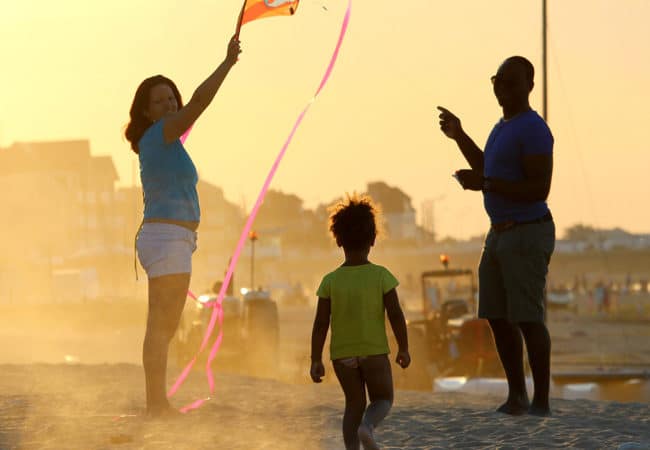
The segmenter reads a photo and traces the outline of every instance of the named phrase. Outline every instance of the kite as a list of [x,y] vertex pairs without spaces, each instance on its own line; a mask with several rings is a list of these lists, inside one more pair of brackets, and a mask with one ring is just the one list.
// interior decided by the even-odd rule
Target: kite
[[299,0],[246,0],[243,7],[241,17],[241,26],[251,21],[267,17],[286,15],[294,15],[298,7]]

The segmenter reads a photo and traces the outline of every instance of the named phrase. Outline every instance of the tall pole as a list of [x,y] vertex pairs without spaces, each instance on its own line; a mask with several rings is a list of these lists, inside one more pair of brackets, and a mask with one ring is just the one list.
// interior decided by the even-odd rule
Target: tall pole
[[547,95],[547,0],[542,0],[542,17],[542,35],[543,43],[542,47],[543,71],[543,117],[546,122],[548,122]]
[[255,248],[255,242],[258,238],[257,233],[254,231],[250,231],[249,234],[249,238],[251,242],[251,282],[250,289],[254,291],[255,290],[254,279],[254,270]]
[[252,245],[251,256],[251,290],[255,290],[254,279],[254,269],[255,249],[255,240],[250,241]]

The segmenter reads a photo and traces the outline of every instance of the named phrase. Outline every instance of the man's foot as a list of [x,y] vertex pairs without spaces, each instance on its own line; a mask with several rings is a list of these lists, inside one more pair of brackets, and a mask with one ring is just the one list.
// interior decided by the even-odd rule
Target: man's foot
[[509,398],[506,402],[499,407],[496,411],[502,413],[515,416],[523,415],[529,413],[530,406],[528,401],[523,399],[513,399]]
[[379,446],[377,444],[374,439],[373,432],[373,426],[362,423],[358,429],[358,436],[361,443],[364,449],[365,450],[379,450]]
[[528,414],[540,417],[550,417],[552,416],[550,408],[548,404],[544,405],[536,405],[534,401],[530,407],[528,411]]

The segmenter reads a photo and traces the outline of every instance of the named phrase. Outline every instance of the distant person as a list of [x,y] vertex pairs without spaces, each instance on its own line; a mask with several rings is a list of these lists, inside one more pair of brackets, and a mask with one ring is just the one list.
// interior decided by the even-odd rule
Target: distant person
[[595,307],[597,313],[602,314],[604,310],[605,306],[606,293],[606,289],[603,281],[598,281],[595,286],[593,292]]
[[180,94],[174,82],[160,74],[146,79],[138,86],[130,111],[130,121],[126,128],[125,135],[135,153],[139,155],[140,173],[144,197],[144,219],[137,236],[137,254],[148,276],[148,316],[143,348],[143,362],[145,374],[147,415],[157,416],[175,413],[166,397],[166,372],[169,343],[177,329],[189,286],[191,271],[191,255],[195,251],[200,212],[196,188],[198,176],[194,165],[179,138],[189,129],[211,102],[241,52],[239,41],[233,37],[229,43],[225,59],[216,69],[196,90],[187,105],[183,106]]
[[442,303],[441,295],[441,291],[437,283],[433,285],[429,285],[426,289],[427,295],[429,301],[427,305],[427,313],[431,311],[435,311],[439,309]]
[[222,289],[223,284],[224,283],[220,280],[214,282],[210,290],[212,294],[217,295],[218,295],[221,289]]
[[[346,449],[359,449],[360,443],[367,449],[376,449],[373,431],[389,412],[393,401],[393,385],[391,368],[388,357],[389,349],[385,326],[385,315],[386,311],[398,345],[396,361],[402,368],[408,367],[410,362],[406,324],[396,291],[398,280],[385,268],[368,261],[368,255],[377,235],[377,212],[371,200],[367,197],[351,196],[344,202],[339,202],[332,210],[329,227],[339,247],[343,247],[345,259],[342,265],[324,277],[317,292],[319,298],[312,333],[311,367],[310,374],[313,381],[319,383],[325,372],[322,360],[322,353],[331,319],[330,355],[334,370],[345,396],[345,410],[343,420],[343,436]],[[366,410],[366,388],[370,402]]]
[[[555,243],[555,226],[546,201],[550,189],[553,164],[553,137],[546,123],[529,105],[529,95],[533,88],[534,68],[528,60],[518,55],[505,59],[492,79],[494,93],[503,112],[503,116],[493,127],[483,152],[464,131],[458,118],[445,108],[439,107],[441,131],[455,141],[471,168],[457,171],[455,175],[463,188],[483,192],[484,205],[491,222],[479,266],[479,317],[488,319],[493,332],[497,349],[508,380],[509,394],[506,402],[498,408],[499,412],[515,415],[527,413],[544,416],[550,415],[549,399],[551,339],[545,324],[544,291],[548,267]],[[525,340],[534,380],[534,398],[529,405],[524,374],[522,333]]]
[[630,273],[628,272],[626,275],[624,285],[622,290],[624,295],[626,295],[631,291],[632,283],[632,278]]
[[[228,286],[226,288],[225,296],[231,296],[231,298],[234,294],[234,288],[235,274],[233,270]],[[224,278],[226,277],[228,269],[229,268],[233,258],[229,258],[228,263],[226,270],[224,270]]]
[[604,292],[603,301],[603,311],[607,314],[612,313],[612,304],[611,299],[612,301],[613,288],[613,284],[611,281],[603,285]]

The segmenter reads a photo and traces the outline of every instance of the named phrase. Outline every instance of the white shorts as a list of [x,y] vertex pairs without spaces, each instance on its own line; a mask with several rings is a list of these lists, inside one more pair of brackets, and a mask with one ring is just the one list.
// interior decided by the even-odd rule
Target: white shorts
[[153,222],[155,223],[143,223],[136,240],[136,247],[139,260],[149,279],[165,275],[185,273],[191,273],[191,257],[197,246],[197,233],[178,225]]

